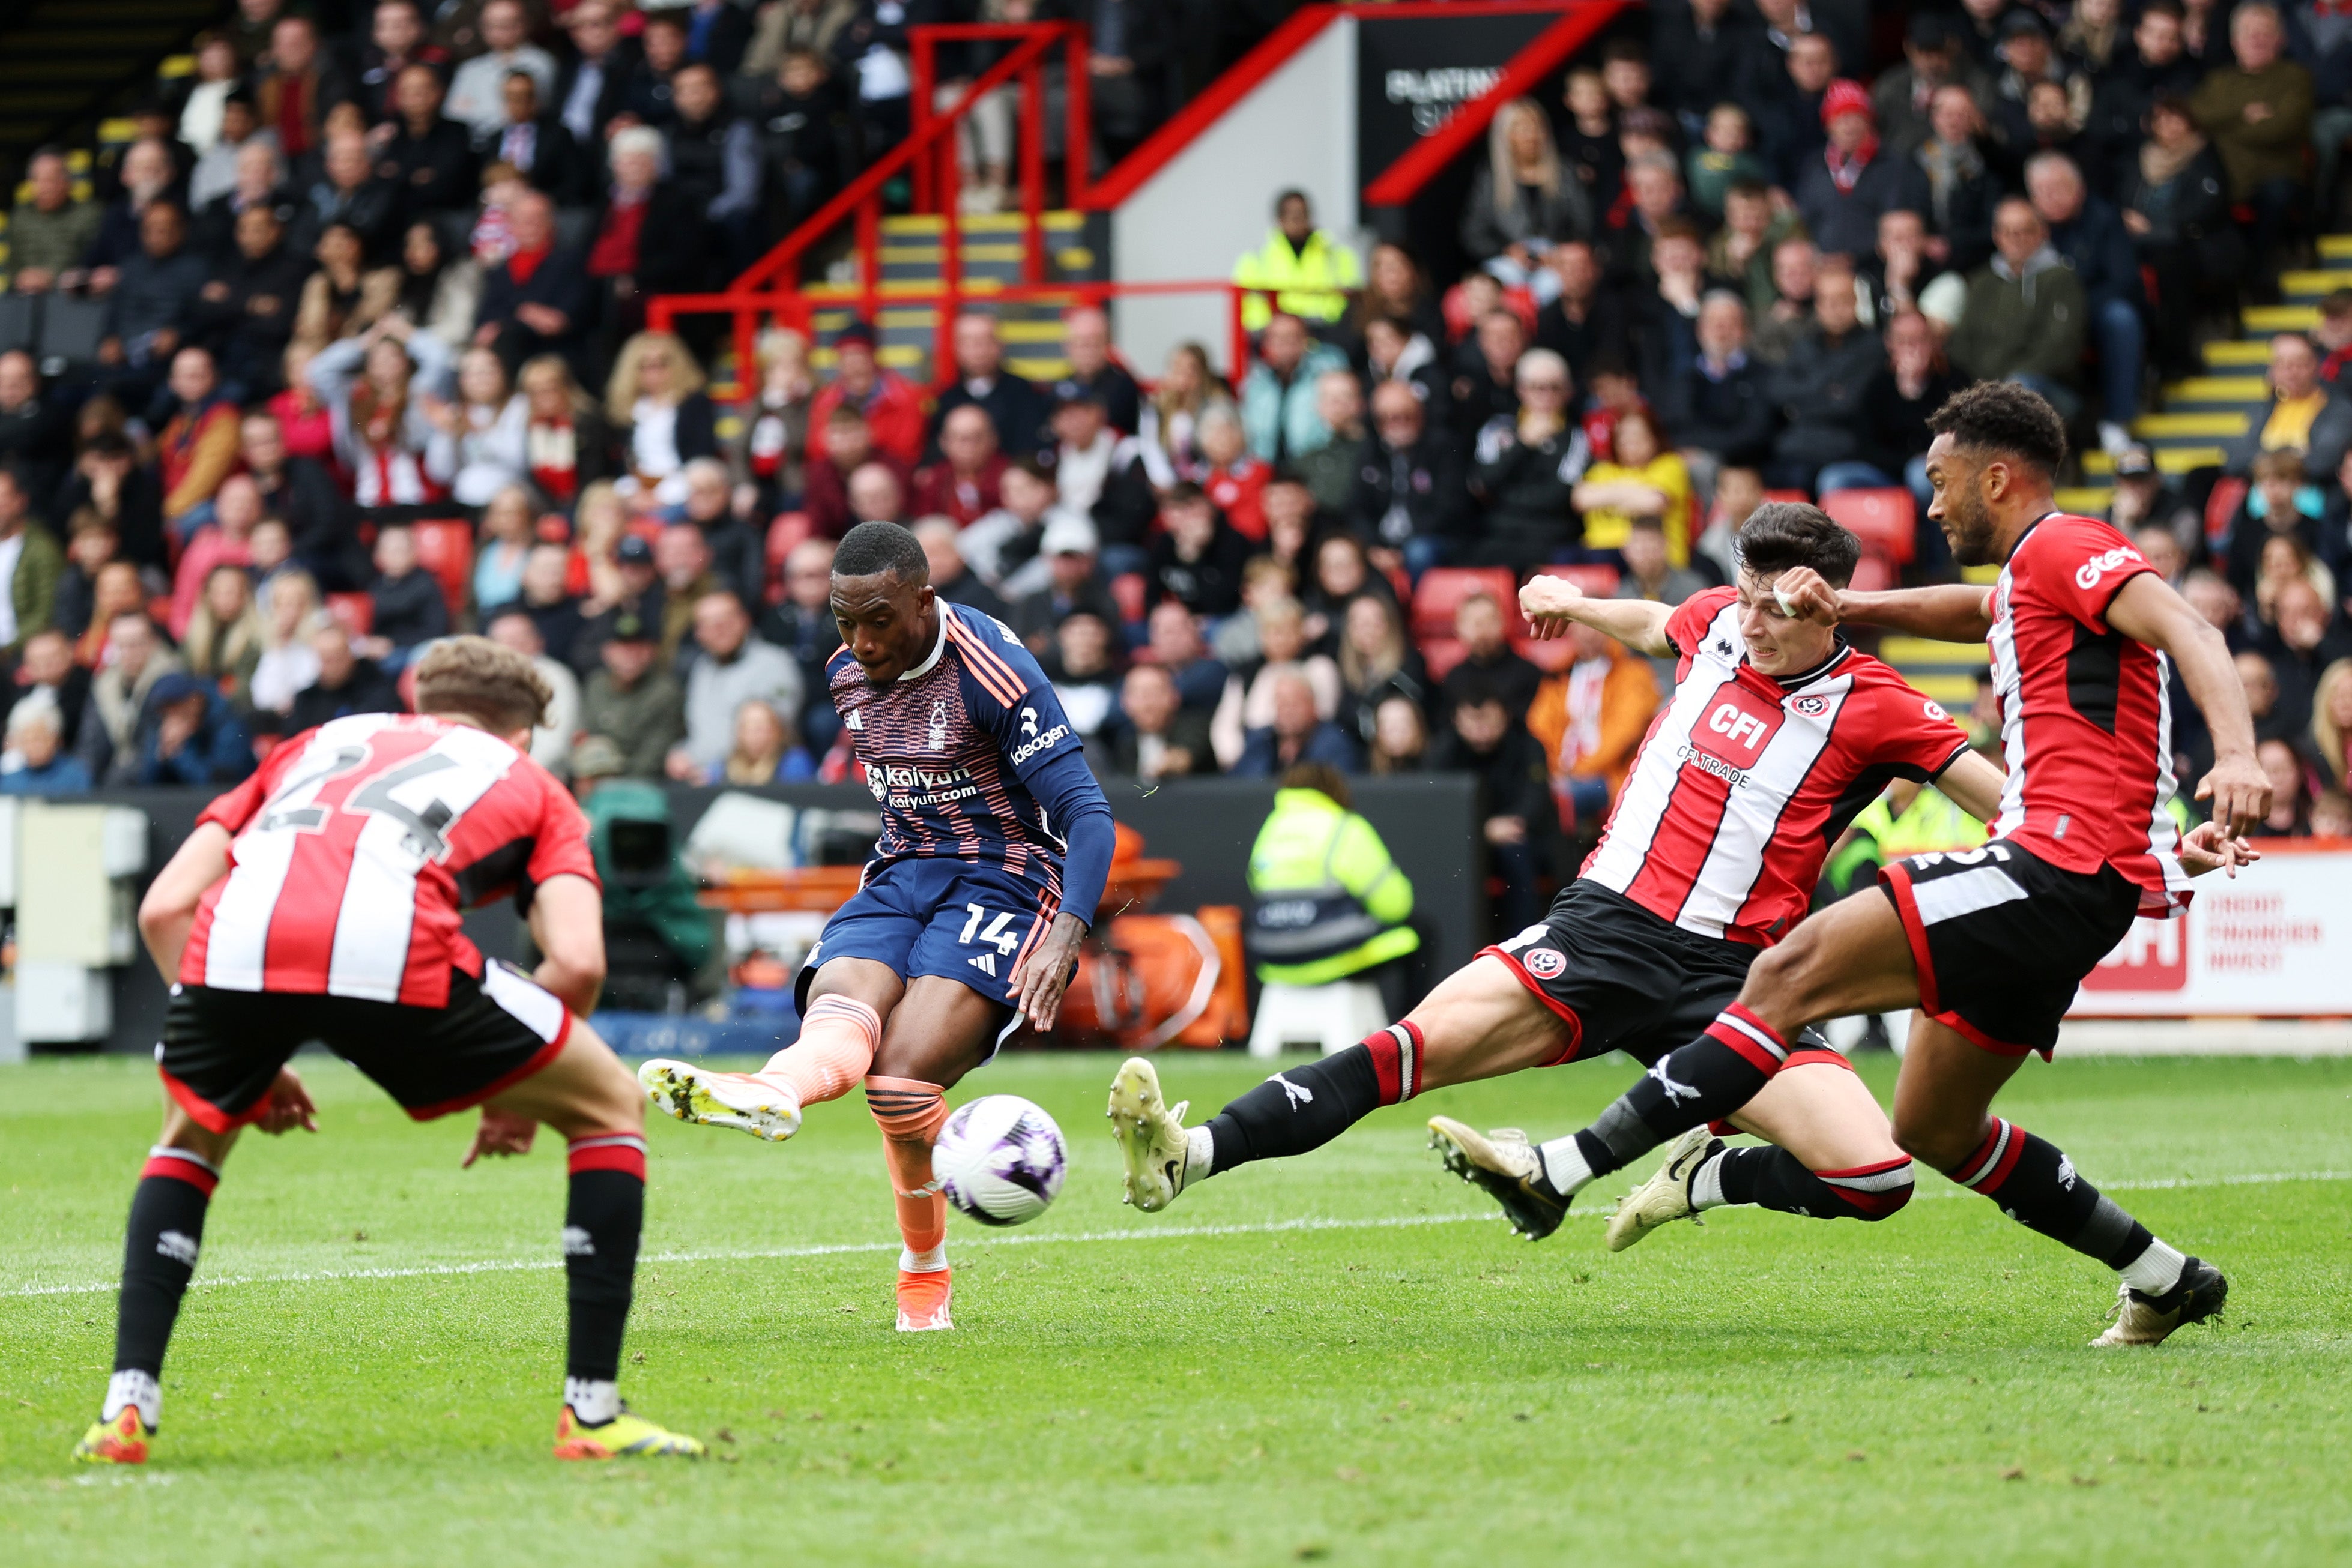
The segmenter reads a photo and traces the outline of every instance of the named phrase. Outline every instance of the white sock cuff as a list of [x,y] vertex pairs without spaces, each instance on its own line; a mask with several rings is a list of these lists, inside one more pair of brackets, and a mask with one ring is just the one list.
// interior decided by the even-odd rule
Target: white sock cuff
[[1573,1134],[1539,1145],[1538,1152],[1549,1183],[1563,1196],[1572,1196],[1595,1178]]
[[2151,1296],[2161,1296],[2178,1286],[2186,1263],[2186,1256],[2159,1239],[2153,1239],[2143,1253],[2119,1271],[2122,1281],[2131,1288]]
[[601,1425],[615,1418],[621,1409],[616,1382],[566,1376],[563,1400],[578,1419],[589,1425]]
[[139,1410],[142,1423],[152,1430],[160,1426],[161,1389],[155,1377],[142,1371],[130,1370],[112,1373],[101,1413],[101,1420],[112,1421],[125,1406],[135,1406]]
[[924,1252],[918,1253],[902,1247],[898,1266],[902,1271],[916,1272],[927,1272],[945,1270],[950,1267],[945,1251],[944,1240]]
[[1694,1173],[1690,1180],[1689,1197],[1694,1211],[1700,1211],[1726,1206],[1726,1201],[1721,1191],[1721,1165],[1728,1150],[1720,1150],[1708,1156]]
[[1187,1186],[1213,1173],[1214,1140],[1207,1125],[1203,1124],[1187,1130],[1187,1153],[1185,1165],[1181,1176],[1181,1183]]

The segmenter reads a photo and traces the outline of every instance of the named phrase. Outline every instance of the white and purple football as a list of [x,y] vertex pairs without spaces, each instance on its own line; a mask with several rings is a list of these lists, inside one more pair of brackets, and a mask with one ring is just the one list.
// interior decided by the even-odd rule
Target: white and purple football
[[1045,1211],[1061,1189],[1066,1174],[1066,1148],[1061,1130],[1047,1113],[1025,1098],[998,1093],[970,1102],[952,1112],[933,1146],[932,1168],[950,1204],[970,1218],[989,1226],[1012,1226],[1032,1220]]

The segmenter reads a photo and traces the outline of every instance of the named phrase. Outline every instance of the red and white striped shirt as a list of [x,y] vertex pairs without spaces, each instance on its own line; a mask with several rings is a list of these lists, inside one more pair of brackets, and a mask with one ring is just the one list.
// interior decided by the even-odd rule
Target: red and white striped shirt
[[1735,591],[1725,587],[1693,596],[1675,611],[1665,631],[1681,657],[1675,695],[1653,725],[1583,874],[1684,929],[1758,946],[1774,943],[1806,912],[1829,847],[1850,821],[1895,779],[1932,779],[1967,749],[1967,737],[1947,713],[1877,660],[1843,645],[1822,666],[1786,680],[1763,675],[1748,662]]
[[2053,512],[2030,527],[2013,548],[1993,592],[1993,619],[1988,640],[2001,709],[2006,784],[1993,833],[2063,869],[2088,874],[2109,863],[2142,889],[2141,914],[2155,916],[2175,914],[2189,902],[2188,878],[2175,856],[2180,837],[2168,807],[2175,789],[2166,656],[2107,626],[2104,614],[2126,581],[2155,570],[2113,527],[2090,517]]
[[180,982],[231,990],[331,995],[426,1007],[446,1005],[452,965],[479,977],[483,958],[460,928],[460,910],[512,894],[526,911],[534,888],[560,873],[596,878],[585,817],[560,783],[522,752],[481,729],[426,716],[372,714],[341,718],[279,745],[254,777],[210,804],[197,821],[217,822],[233,833],[230,873],[204,894],[180,969]]

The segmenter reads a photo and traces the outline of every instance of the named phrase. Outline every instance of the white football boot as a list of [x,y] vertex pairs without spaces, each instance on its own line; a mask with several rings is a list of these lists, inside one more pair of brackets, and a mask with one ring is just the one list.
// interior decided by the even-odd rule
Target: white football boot
[[1148,1213],[1164,1210],[1187,1184],[1190,1142],[1182,1120],[1190,1102],[1166,1106],[1154,1065],[1144,1058],[1131,1057],[1116,1072],[1107,1111],[1126,1166],[1124,1201]]
[[2120,1283],[2113,1323],[2091,1343],[2097,1347],[2145,1346],[2160,1343],[2180,1327],[2216,1317],[2225,1306],[2229,1287],[2225,1277],[2216,1269],[2193,1256],[2188,1258],[2174,1290],[2154,1297]]
[[1635,1188],[1619,1204],[1605,1231],[1606,1245],[1611,1251],[1622,1251],[1644,1239],[1653,1229],[1683,1218],[1702,1224],[1691,1198],[1692,1178],[1704,1161],[1725,1145],[1704,1125],[1685,1133],[1669,1145],[1664,1164],[1641,1186]]
[[793,1091],[786,1085],[758,1075],[719,1071],[676,1060],[652,1059],[643,1064],[636,1074],[656,1109],[683,1122],[740,1130],[765,1141],[781,1142],[792,1137],[802,1125],[802,1107]]

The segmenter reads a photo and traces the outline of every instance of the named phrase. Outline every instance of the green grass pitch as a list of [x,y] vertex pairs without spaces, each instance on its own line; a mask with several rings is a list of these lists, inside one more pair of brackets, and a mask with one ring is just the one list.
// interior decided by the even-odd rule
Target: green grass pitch
[[[2087,1061],[2027,1068],[2005,1104],[2168,1238],[2224,1265],[2234,1285],[2227,1322],[2152,1352],[2092,1352],[2111,1277],[1930,1175],[1907,1211],[1876,1228],[1732,1210],[1612,1257],[1599,1243],[1612,1185],[1547,1244],[1518,1244],[1421,1146],[1431,1112],[1559,1133],[1581,1123],[1628,1079],[1622,1059],[1441,1092],[1382,1114],[1313,1158],[1222,1176],[1158,1218],[1123,1210],[1102,1107],[1111,1058],[1023,1056],[973,1076],[957,1096],[1016,1092],[1045,1103],[1072,1139],[1072,1179],[1054,1211],[1024,1232],[952,1224],[957,1331],[914,1337],[892,1332],[893,1231],[877,1137],[858,1097],[819,1110],[789,1146],[664,1123],[653,1127],[648,1233],[623,1388],[649,1416],[710,1438],[718,1462],[562,1466],[549,1458],[562,1354],[560,1148],[461,1173],[470,1117],[419,1129],[340,1063],[306,1062],[324,1111],[320,1135],[247,1139],[222,1186],[170,1365],[159,1457],[143,1471],[86,1471],[66,1461],[106,1382],[121,1218],[157,1113],[153,1073],[135,1060],[51,1061],[0,1071],[6,1228],[0,1242],[0,1563],[2341,1563],[2352,1560],[2346,1463],[2352,1402],[2352,1061]],[[1243,1059],[1164,1059],[1170,1092],[1212,1108],[1260,1076]],[[1883,1100],[1892,1063],[1867,1069]]]

